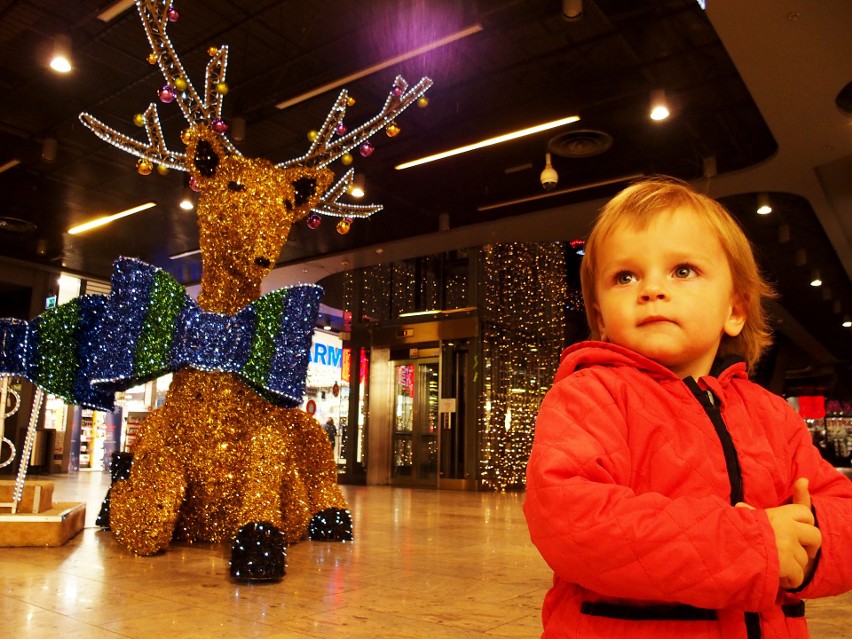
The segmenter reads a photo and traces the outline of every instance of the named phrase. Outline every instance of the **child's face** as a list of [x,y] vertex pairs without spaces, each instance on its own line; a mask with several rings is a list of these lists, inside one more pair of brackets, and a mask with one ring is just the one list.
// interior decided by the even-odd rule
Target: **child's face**
[[745,319],[744,305],[734,293],[729,264],[717,235],[711,226],[689,208],[659,214],[644,231],[626,226],[616,227],[596,251],[596,298],[595,311],[602,339],[629,348],[667,367],[680,377],[692,376],[696,379],[709,373],[723,335],[736,336],[742,329]]

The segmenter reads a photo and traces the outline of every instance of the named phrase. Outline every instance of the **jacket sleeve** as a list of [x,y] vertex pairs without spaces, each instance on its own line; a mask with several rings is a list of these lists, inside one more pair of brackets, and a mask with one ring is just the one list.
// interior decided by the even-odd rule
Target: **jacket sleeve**
[[838,471],[822,457],[819,451],[813,444],[811,435],[800,416],[787,406],[785,424],[790,435],[790,439],[793,463],[792,478],[805,477],[809,480],[809,490],[815,515],[822,537],[820,555],[812,578],[797,595],[806,598],[810,598],[839,595],[852,589],[852,489],[852,481]]
[[555,580],[566,580],[606,597],[661,603],[679,603],[714,609],[733,607],[756,612],[772,607],[778,592],[778,558],[766,513],[731,507],[727,501],[715,495],[698,495],[671,499],[660,493],[636,494],[629,486],[631,459],[625,420],[605,384],[584,370],[558,382],[549,392],[540,408],[527,474],[527,489],[524,507],[531,538],[555,574]]

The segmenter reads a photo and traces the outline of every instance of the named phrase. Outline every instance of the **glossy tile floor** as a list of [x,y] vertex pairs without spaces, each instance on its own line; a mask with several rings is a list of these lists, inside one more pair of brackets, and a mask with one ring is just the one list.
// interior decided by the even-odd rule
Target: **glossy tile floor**
[[[3,637],[60,637],[64,639],[151,638],[337,638],[341,639],[518,637],[531,638],[540,636],[539,606],[550,579],[550,572],[529,542],[521,510],[523,495],[343,486],[354,516],[356,541],[349,544],[306,542],[289,547],[287,574],[279,584],[239,584],[228,579],[228,545],[175,544],[158,557],[133,557],[117,545],[111,533],[98,530],[93,524],[110,479],[106,473],[82,473],[38,478],[55,481],[55,501],[87,501],[86,528],[64,546],[55,548],[0,548],[0,627]],[[808,604],[814,639],[846,639],[852,619],[852,593],[842,597]]]

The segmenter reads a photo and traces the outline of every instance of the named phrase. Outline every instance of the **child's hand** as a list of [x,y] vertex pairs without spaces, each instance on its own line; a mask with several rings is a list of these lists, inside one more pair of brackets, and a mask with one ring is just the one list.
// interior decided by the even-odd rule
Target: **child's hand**
[[[773,508],[767,508],[766,512],[775,535],[779,559],[779,568],[780,586],[785,589],[794,589],[800,586],[813,570],[814,559],[821,544],[821,532],[815,527],[808,488],[808,479],[800,478],[794,482],[792,503]],[[737,507],[753,508],[745,503],[738,503]]]

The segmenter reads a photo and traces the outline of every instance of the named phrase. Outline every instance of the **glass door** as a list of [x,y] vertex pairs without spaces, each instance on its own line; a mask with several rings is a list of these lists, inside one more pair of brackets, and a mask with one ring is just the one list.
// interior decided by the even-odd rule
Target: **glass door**
[[394,367],[394,402],[391,456],[391,482],[397,484],[412,484],[437,486],[438,468],[438,434],[439,364],[436,360],[396,361]]

